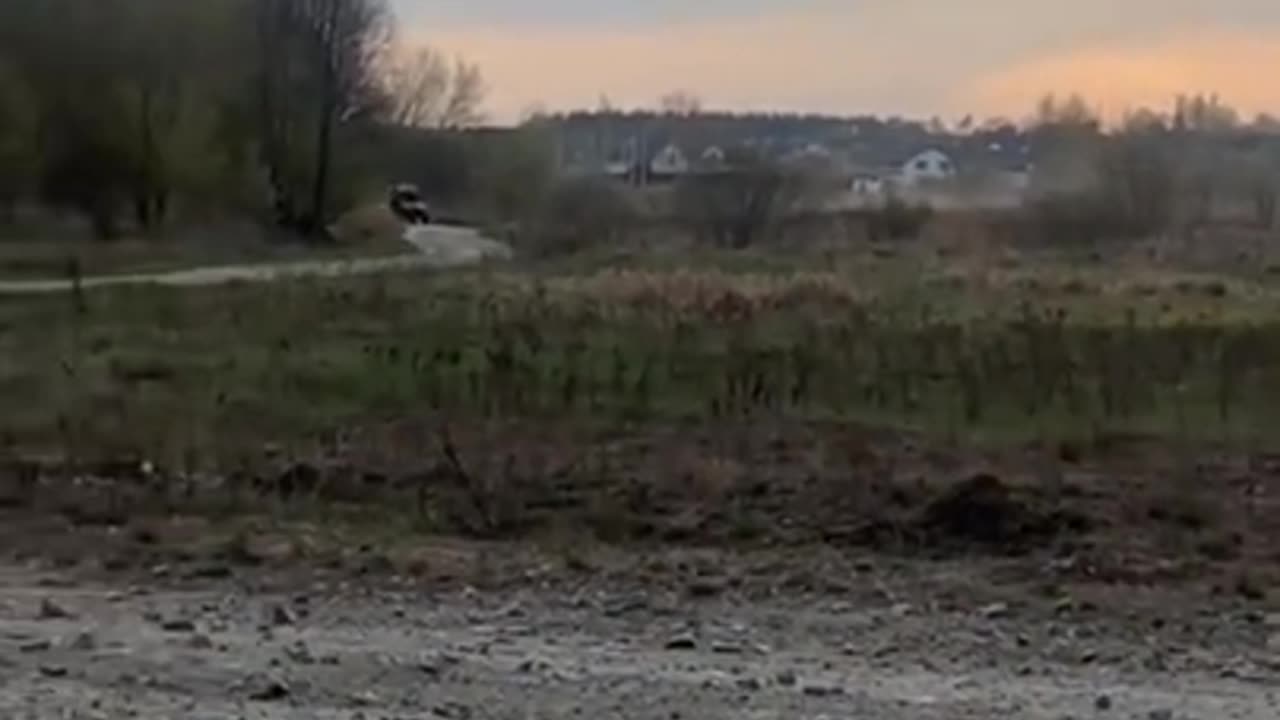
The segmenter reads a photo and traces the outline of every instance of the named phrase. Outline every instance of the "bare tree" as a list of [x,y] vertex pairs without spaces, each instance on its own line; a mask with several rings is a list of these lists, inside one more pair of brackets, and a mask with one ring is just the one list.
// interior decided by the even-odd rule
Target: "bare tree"
[[1273,229],[1280,214],[1280,166],[1274,159],[1261,154],[1253,154],[1237,160],[1245,192],[1252,210],[1254,220],[1260,229],[1267,230]]
[[[386,0],[259,0],[257,6],[260,49],[260,100],[264,161],[271,176],[279,222],[309,235],[323,235],[329,212],[335,128],[376,108],[380,88],[377,75],[391,33],[390,11]],[[310,203],[306,212],[298,212],[294,190],[297,174],[289,167],[296,152],[291,139],[301,132],[306,137],[305,122],[313,123],[310,169]]]
[[685,91],[675,91],[665,94],[658,103],[662,111],[667,114],[681,116],[692,116],[701,113],[703,107],[702,100],[692,93]]
[[1177,202],[1177,179],[1167,130],[1154,129],[1144,131],[1130,130],[1111,137],[1102,156],[1100,172],[1104,197],[1115,204],[1115,215],[1120,218],[1127,233],[1133,237],[1149,236],[1169,228]]
[[480,68],[459,58],[451,62],[440,53],[431,48],[423,47],[412,51],[392,53],[384,77],[384,84],[389,103],[389,119],[395,124],[408,127],[452,129],[476,125],[484,119],[482,107],[487,94],[487,88]]
[[309,38],[320,72],[316,98],[318,104],[314,176],[309,230],[312,234],[323,232],[328,214],[334,126],[363,111],[370,101],[376,68],[388,38],[390,13],[386,0],[310,0],[306,4],[308,10]]
[[1073,94],[1063,98],[1050,94],[1041,99],[1037,105],[1036,114],[1032,121],[1032,126],[1043,127],[1075,128],[1095,131],[1102,125],[1098,114],[1079,94]]
[[1239,113],[1233,108],[1223,103],[1217,94],[1204,95],[1199,94],[1190,96],[1181,95],[1176,98],[1173,124],[1176,129],[1199,132],[1218,133],[1235,129],[1239,124]]
[[1269,230],[1275,227],[1277,216],[1280,209],[1280,179],[1274,174],[1256,177],[1252,189],[1252,197],[1255,221],[1261,229]]
[[37,118],[35,114],[34,101],[22,78],[0,61],[0,224],[11,220],[18,198],[32,188],[38,159],[35,148]]
[[773,163],[757,158],[736,159],[722,171],[690,175],[683,179],[677,190],[677,205],[681,214],[698,236],[718,247],[743,249],[759,242],[794,204],[800,185],[795,178]]

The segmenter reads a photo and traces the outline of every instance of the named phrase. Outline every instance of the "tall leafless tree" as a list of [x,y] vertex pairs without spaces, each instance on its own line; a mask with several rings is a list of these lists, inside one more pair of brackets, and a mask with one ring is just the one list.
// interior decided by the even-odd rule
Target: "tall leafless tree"
[[460,58],[450,62],[445,56],[431,48],[423,47],[415,50],[400,50],[389,55],[389,63],[384,75],[384,84],[388,102],[389,120],[394,124],[406,127],[441,129],[455,129],[475,125],[483,120],[482,106],[488,91],[479,67]]
[[[329,211],[335,128],[373,109],[379,96],[377,71],[391,34],[391,16],[387,0],[259,0],[257,7],[258,35],[260,46],[260,110],[263,127],[263,155],[276,195],[278,220],[308,234],[323,236]],[[291,171],[290,162],[296,151],[291,144],[309,118],[314,145],[310,153],[310,202],[305,212],[299,212],[295,195],[296,171]]]
[[693,116],[699,114],[703,108],[702,100],[695,94],[685,91],[672,91],[662,96],[659,101],[659,106],[662,112],[670,115],[683,116]]

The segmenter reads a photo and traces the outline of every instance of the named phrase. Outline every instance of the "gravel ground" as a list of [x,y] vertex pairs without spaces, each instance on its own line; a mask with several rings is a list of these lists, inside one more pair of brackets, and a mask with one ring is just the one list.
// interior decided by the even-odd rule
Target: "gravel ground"
[[1280,643],[1280,616],[1210,607],[1184,607],[1167,615],[1044,606],[1035,602],[964,607],[925,596],[849,600],[808,594],[748,598],[734,590],[694,587],[678,592],[588,579],[571,588],[530,581],[502,591],[432,590],[382,583],[378,589],[333,579],[278,583],[272,591],[252,580],[228,578],[180,589],[139,586],[11,567],[0,571],[0,717],[9,718],[662,718],[864,718],[878,720],[1133,718],[1144,720],[1271,720],[1280,716]]

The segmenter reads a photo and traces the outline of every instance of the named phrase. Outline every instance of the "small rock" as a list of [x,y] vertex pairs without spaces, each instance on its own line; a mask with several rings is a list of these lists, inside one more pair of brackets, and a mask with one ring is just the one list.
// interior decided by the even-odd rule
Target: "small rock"
[[1101,711],[1107,711],[1111,709],[1113,705],[1111,697],[1104,694],[1097,697],[1094,704],[1096,710]]
[[68,671],[66,667],[58,665],[43,664],[38,669],[41,675],[47,678],[63,678],[68,675]]
[[20,652],[29,654],[49,651],[53,645],[48,639],[41,639],[25,643],[19,646]]
[[211,638],[203,633],[195,633],[190,638],[188,642],[189,647],[196,650],[212,650],[215,646]]
[[1158,710],[1153,710],[1148,713],[1148,720],[1173,720],[1174,714],[1171,709],[1156,709]]
[[614,600],[605,604],[603,608],[603,612],[607,617],[614,618],[634,612],[648,609],[650,605],[649,601],[645,598],[641,597],[628,597]]
[[196,626],[194,622],[188,619],[170,619],[161,622],[161,629],[166,632],[175,633],[189,633],[196,631]]
[[1262,601],[1267,599],[1268,591],[1264,588],[1252,577],[1242,576],[1237,580],[1236,587],[1236,592],[1243,598],[1254,601]]
[[278,679],[269,678],[259,680],[255,689],[249,695],[249,700],[257,702],[274,702],[286,699],[291,695],[291,690],[284,682]]
[[814,685],[807,685],[801,690],[804,695],[812,697],[832,697],[842,695],[844,692],[843,688],[834,686]]
[[798,681],[798,678],[795,672],[790,670],[785,670],[778,673],[775,677],[777,683],[785,687],[792,687],[796,685]]
[[41,602],[38,614],[38,619],[43,620],[72,619],[75,617],[73,613],[51,599],[46,598]]
[[271,609],[270,620],[271,624],[277,626],[287,626],[294,625],[297,620],[296,616],[292,610],[286,606],[282,605],[276,605]]
[[209,580],[224,579],[230,578],[233,574],[232,568],[228,565],[220,563],[212,563],[202,565],[192,569],[188,574],[189,579],[205,579]]
[[447,720],[466,720],[472,717],[473,713],[470,707],[454,702],[445,702],[447,703],[433,707],[432,712],[435,716],[443,718]]
[[315,663],[315,659],[308,646],[303,642],[299,641],[286,649],[285,652],[288,658],[294,662],[299,664],[310,665]]
[[1007,603],[999,602],[984,607],[979,610],[979,614],[986,619],[999,619],[1008,617],[1010,613],[1010,608]]
[[92,632],[85,631],[78,634],[68,645],[69,649],[77,651],[86,652],[95,650],[97,646],[96,638]]
[[376,694],[370,691],[363,691],[352,694],[350,699],[352,704],[357,707],[371,707],[379,704],[379,699]]
[[1098,659],[1099,655],[1097,651],[1090,649],[1081,653],[1080,658],[1080,662],[1084,664],[1090,664],[1094,662]]
[[697,598],[705,598],[714,597],[722,593],[725,587],[725,583],[719,579],[711,578],[698,578],[688,583],[687,587],[687,591],[690,597]]
[[698,645],[697,640],[692,634],[681,634],[673,637],[667,641],[664,647],[668,650],[695,650]]
[[882,659],[896,654],[899,650],[899,646],[891,642],[886,642],[873,649],[871,653],[872,658],[877,659]]
[[762,683],[757,679],[753,677],[745,677],[737,680],[737,687],[742,690],[750,692],[755,692],[762,689]]

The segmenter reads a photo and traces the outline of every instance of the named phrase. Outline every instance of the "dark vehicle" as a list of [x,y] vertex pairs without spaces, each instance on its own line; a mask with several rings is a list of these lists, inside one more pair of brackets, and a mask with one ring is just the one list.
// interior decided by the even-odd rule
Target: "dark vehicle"
[[419,190],[416,186],[408,184],[401,184],[393,187],[390,192],[389,205],[392,212],[403,221],[412,225],[423,225],[432,223],[432,214],[430,208],[421,195]]

